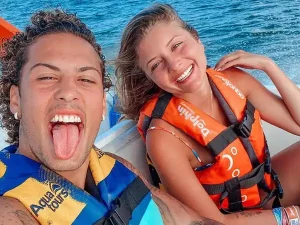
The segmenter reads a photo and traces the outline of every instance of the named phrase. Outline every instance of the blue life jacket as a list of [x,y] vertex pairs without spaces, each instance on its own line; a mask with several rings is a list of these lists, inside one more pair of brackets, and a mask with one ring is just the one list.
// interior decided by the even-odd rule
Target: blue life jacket
[[147,225],[149,224],[162,225],[163,223],[161,215],[157,206],[153,200],[151,193],[142,180],[120,162],[102,152],[94,147],[90,153],[90,161],[87,175],[85,191],[70,182],[66,179],[39,163],[22,155],[14,154],[17,148],[16,146],[9,146],[0,152],[0,195],[17,199],[24,205],[40,224],[65,225],[88,225],[92,224],[101,225]]

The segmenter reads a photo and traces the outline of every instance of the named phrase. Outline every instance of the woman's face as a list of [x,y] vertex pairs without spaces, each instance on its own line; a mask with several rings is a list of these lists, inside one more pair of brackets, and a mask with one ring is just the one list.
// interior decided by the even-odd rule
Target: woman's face
[[192,93],[199,90],[206,75],[206,66],[207,64],[203,46],[198,38],[197,40],[193,35],[183,28],[175,21],[173,22],[160,22],[151,27],[138,46],[137,50],[138,58],[139,58],[138,63],[140,67],[153,82],[154,82],[162,89],[175,95],[179,96],[188,93]]

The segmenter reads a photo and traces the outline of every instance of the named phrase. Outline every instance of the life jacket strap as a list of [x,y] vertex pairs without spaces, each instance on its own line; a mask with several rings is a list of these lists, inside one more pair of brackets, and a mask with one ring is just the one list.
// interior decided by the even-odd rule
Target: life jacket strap
[[273,208],[281,207],[278,195],[277,194],[277,189],[275,188],[269,193],[268,194],[260,204],[254,206],[248,207],[242,207],[239,209],[235,211],[231,210],[231,208],[225,209],[226,208],[221,208],[222,213],[227,214],[233,213],[233,212],[249,210],[262,208],[263,206],[275,196],[275,198],[272,207]]
[[272,170],[271,165],[271,157],[267,141],[265,136],[264,134],[265,146],[265,169],[267,173],[271,174]]
[[165,94],[161,95],[158,99],[156,104],[152,112],[151,118],[162,118],[167,107],[173,96],[171,93],[167,93],[167,91]]
[[[242,200],[241,195],[241,186],[238,177],[236,177],[224,183],[225,185],[226,192],[228,193],[229,210],[232,211],[239,211],[243,210]],[[220,199],[224,199],[222,195]]]
[[247,100],[246,105],[245,115],[244,116],[243,121],[232,125],[228,127],[220,133],[213,139],[207,144],[208,149],[210,149],[214,155],[215,156],[219,155],[224,149],[239,137],[246,138],[248,138],[250,135],[254,121],[255,121],[254,116],[255,109],[253,105]]
[[272,174],[272,178],[275,183],[276,188],[278,192],[278,195],[280,199],[283,198],[284,194],[283,189],[278,177],[277,173],[272,169],[271,176]]
[[[250,172],[239,178],[236,177],[229,180],[226,182],[230,182],[231,180],[235,180],[231,182],[235,182],[236,179],[238,179],[240,184],[240,188],[247,189],[245,188],[249,188],[259,183],[260,180],[263,179],[264,175],[264,164],[261,164],[261,165],[257,167]],[[220,183],[222,184],[202,184],[204,188],[210,196],[211,195],[222,194],[222,193],[230,191],[231,190],[227,190],[226,187],[225,183]],[[227,198],[228,194],[225,194],[226,196]]]
[[[276,189],[276,196],[273,203],[273,208],[281,207],[280,200],[281,199],[283,198],[284,194],[284,192],[281,184],[277,174],[272,168],[271,165],[271,158],[269,149],[268,144],[266,138],[264,138],[265,140],[265,172],[269,174],[271,174],[273,182],[275,183]],[[265,186],[266,188],[266,183]],[[265,181],[264,179],[263,181]]]
[[283,197],[283,190],[277,175],[275,171],[273,170],[272,169],[271,174],[272,178],[275,184],[275,188],[269,192],[267,196],[265,198],[259,205],[251,207],[246,207],[244,208],[245,210],[250,209],[261,208],[269,201],[274,197],[275,197],[273,202],[272,204],[272,208],[276,208],[281,207],[280,199]]
[[228,198],[229,205],[229,209],[221,208],[222,213],[228,213],[240,211],[250,209],[261,208],[270,200],[275,197],[273,204],[273,207],[280,207],[280,200],[283,196],[283,190],[277,175],[273,169],[271,173],[272,178],[275,183],[275,189],[267,191],[268,195],[261,202],[261,203],[252,207],[243,207],[241,199],[241,195],[240,190],[252,187],[252,186],[260,184],[264,179],[265,171],[265,167],[264,163],[262,163],[252,171],[239,178],[235,177],[227,181],[222,184],[213,184],[211,185],[203,184],[204,189],[211,195],[221,194],[219,205],[220,203],[220,207],[225,198]]
[[233,129],[233,126],[230,126],[228,127],[217,135],[217,136],[208,143],[206,147],[213,153],[214,157],[218,156],[225,148],[238,138],[238,137]]
[[107,217],[103,218],[95,223],[93,224],[96,225],[125,225],[129,224],[129,220],[131,219],[133,211],[150,191],[146,185],[144,183],[140,177],[136,177],[127,187],[122,193],[121,196],[116,199],[115,200],[112,204],[112,209]]
[[[241,211],[245,209],[242,204],[241,193],[241,189],[246,189],[258,184],[264,177],[265,172],[264,169],[264,162],[250,172],[239,178],[235,177],[221,184],[203,184],[204,189],[206,190],[209,195],[221,194],[219,205],[220,203],[220,207],[225,198],[228,198],[229,208],[227,209],[221,208],[222,211],[227,213],[232,212]],[[276,195],[268,193],[269,198],[262,202],[264,204]],[[255,206],[252,208],[256,208],[259,206]]]
[[209,79],[209,82],[212,88],[214,94],[218,100],[218,101],[225,113],[227,117],[231,124],[235,125],[235,131],[237,135],[244,138],[248,138],[251,134],[252,126],[255,120],[254,114],[255,112],[255,108],[248,99],[246,99],[246,103],[244,117],[242,121],[243,122],[239,122],[235,114],[222,94],[216,85],[208,75]]
[[250,101],[247,100],[246,103],[246,108],[244,117],[242,122],[236,124],[235,126],[235,130],[237,135],[243,137],[243,138],[247,138],[250,136],[252,128],[252,126],[255,120],[254,116],[255,108],[250,102]]

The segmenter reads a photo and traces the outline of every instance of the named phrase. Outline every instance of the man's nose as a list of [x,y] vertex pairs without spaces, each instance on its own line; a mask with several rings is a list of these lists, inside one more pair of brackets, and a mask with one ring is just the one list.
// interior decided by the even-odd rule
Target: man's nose
[[66,102],[71,102],[75,100],[78,100],[79,98],[78,88],[76,84],[76,81],[72,79],[68,79],[66,78],[61,80],[56,93],[56,98],[60,100],[62,100]]

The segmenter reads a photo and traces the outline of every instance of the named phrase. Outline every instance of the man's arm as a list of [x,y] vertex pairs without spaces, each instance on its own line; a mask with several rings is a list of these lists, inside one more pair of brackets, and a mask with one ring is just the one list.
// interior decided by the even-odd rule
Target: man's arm
[[141,178],[152,193],[153,199],[156,203],[160,211],[165,225],[220,225],[221,223],[202,217],[198,215],[193,211],[183,204],[165,192],[158,189],[151,185],[133,166],[133,165],[124,159],[114,154],[110,153],[104,153],[116,159],[136,174]]
[[4,197],[0,197],[0,225],[37,225],[39,224],[25,207],[17,200],[12,198]]

